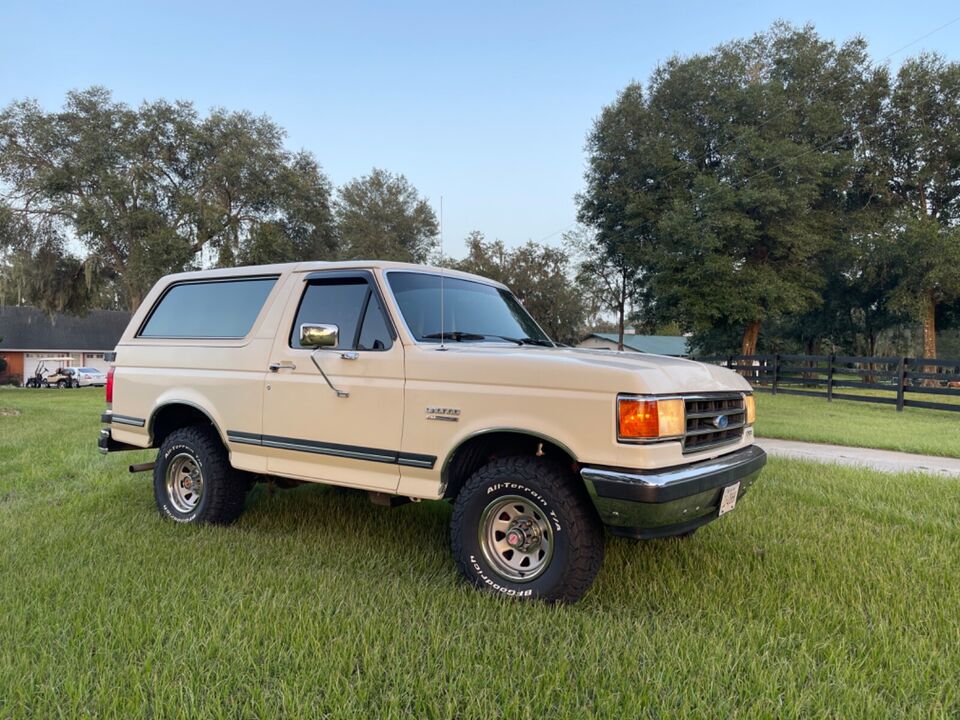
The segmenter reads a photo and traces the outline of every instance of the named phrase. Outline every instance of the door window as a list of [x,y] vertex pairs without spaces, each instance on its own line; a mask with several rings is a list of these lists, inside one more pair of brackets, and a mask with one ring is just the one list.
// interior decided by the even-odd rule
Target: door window
[[290,335],[290,347],[303,348],[299,341],[301,324],[332,324],[338,327],[339,337],[336,349],[347,350],[386,350],[392,346],[392,335],[377,293],[373,291],[367,279],[360,276],[312,281],[306,286]]
[[370,293],[357,347],[358,350],[386,350],[392,346],[392,337],[390,328],[387,323],[385,312],[382,307],[379,297],[376,293]]

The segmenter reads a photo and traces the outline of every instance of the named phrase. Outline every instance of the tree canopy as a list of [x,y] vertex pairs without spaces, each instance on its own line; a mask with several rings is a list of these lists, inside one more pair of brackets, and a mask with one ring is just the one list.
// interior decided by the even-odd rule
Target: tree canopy
[[678,321],[689,330],[704,332],[720,324],[742,327],[742,351],[753,352],[762,323],[816,308],[826,281],[819,260],[843,234],[845,211],[856,174],[860,126],[876,121],[884,85],[884,73],[871,68],[861,39],[840,45],[821,39],[813,29],[780,24],[747,40],[728,43],[707,54],[672,59],[656,70],[646,89],[633,83],[601,114],[588,141],[589,165],[586,189],[580,198],[580,219],[597,230],[597,240],[610,254],[630,257],[643,271],[640,313]]
[[[222,266],[265,259],[331,258],[336,248],[331,202],[331,185],[311,155],[284,150],[283,132],[271,119],[217,109],[202,119],[190,103],[158,101],[132,108],[114,100],[106,89],[93,88],[68,94],[63,110],[49,113],[31,101],[14,102],[0,113],[0,178],[5,206],[31,230],[18,236],[5,235],[6,250],[31,255],[31,244],[41,237],[40,249],[66,258],[69,244],[78,244],[84,252],[83,271],[89,282],[111,287],[119,305],[133,309],[158,276],[198,265],[202,252]],[[58,299],[43,293],[38,300],[45,305],[58,305]],[[82,297],[73,297],[65,306],[77,309]]]
[[419,263],[424,263],[437,243],[438,227],[436,216],[431,207],[403,175],[395,175],[375,167],[369,175],[351,181],[340,189],[336,209],[340,240],[342,244],[341,255],[345,258],[387,259]]
[[960,134],[960,64],[947,62],[939,56],[926,54],[905,62],[898,72],[886,108],[883,133],[875,150],[885,165],[886,193],[883,198],[890,208],[885,230],[885,242],[878,254],[897,270],[891,298],[893,303],[920,318],[924,332],[924,357],[936,357],[936,313],[941,303],[953,301],[960,297]]
[[563,249],[530,242],[510,250],[499,240],[487,241],[481,232],[475,230],[466,238],[467,254],[464,259],[449,263],[454,268],[493,279],[509,287],[532,316],[554,340],[569,344],[575,344],[582,338],[588,307],[582,294],[572,281],[573,270],[569,256]]

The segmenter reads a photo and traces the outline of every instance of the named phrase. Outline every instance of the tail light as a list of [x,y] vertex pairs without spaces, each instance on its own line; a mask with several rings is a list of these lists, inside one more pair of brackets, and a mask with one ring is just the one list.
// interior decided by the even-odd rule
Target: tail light
[[106,383],[105,387],[106,401],[108,404],[112,404],[113,400],[114,377],[115,367],[111,366],[108,371]]

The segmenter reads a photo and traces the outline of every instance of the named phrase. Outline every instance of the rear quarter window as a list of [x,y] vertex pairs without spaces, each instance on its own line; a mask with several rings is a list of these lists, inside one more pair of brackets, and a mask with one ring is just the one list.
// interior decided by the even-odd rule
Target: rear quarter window
[[162,295],[139,332],[137,337],[152,338],[242,338],[248,334],[276,282],[276,276],[237,279],[189,282],[174,284]]

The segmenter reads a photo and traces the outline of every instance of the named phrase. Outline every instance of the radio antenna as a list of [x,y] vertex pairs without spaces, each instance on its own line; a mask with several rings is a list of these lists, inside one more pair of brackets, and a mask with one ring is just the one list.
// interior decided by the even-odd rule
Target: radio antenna
[[440,345],[439,350],[446,350],[444,342],[444,266],[443,239],[443,197],[441,194],[440,200],[439,238],[440,248]]

